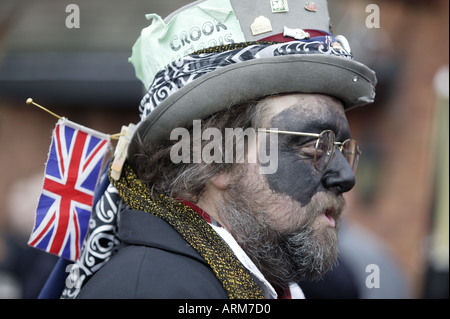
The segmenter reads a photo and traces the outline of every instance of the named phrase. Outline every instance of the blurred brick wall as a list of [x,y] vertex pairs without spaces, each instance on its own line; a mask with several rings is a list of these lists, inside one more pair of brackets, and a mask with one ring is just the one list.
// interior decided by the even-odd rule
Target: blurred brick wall
[[355,201],[350,212],[350,217],[377,235],[392,251],[407,279],[412,297],[421,297],[423,292],[423,281],[427,258],[427,240],[429,235],[433,210],[434,156],[432,148],[433,118],[435,114],[436,99],[433,83],[434,77],[440,67],[449,63],[449,1],[377,1],[381,14],[381,27],[390,34],[394,48],[389,48],[401,64],[397,80],[389,86],[390,96],[375,104],[373,109],[361,109],[349,112],[349,120],[355,136],[364,136],[370,129],[382,150],[382,161],[375,176],[376,182],[370,203],[366,203],[362,200],[361,189],[357,187],[353,190]]

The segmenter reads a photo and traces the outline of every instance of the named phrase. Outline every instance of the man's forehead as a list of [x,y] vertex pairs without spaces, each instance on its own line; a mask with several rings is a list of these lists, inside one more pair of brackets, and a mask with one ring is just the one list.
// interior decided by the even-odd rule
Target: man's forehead
[[[341,115],[345,117],[345,113],[343,105],[339,100],[330,96],[319,94],[290,94],[288,95],[283,95],[271,97],[267,100],[267,104],[265,118],[268,123],[270,122],[281,113],[288,113],[292,116],[298,117],[298,119],[308,120],[318,119],[328,115],[336,116],[337,115]],[[283,111],[290,110],[287,112]]]

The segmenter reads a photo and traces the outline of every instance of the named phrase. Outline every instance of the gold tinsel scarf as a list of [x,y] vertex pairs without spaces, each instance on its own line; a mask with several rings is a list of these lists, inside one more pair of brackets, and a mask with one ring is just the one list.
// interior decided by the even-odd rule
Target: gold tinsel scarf
[[138,179],[135,173],[129,165],[125,163],[122,173],[121,178],[117,181],[111,178],[110,179],[124,201],[134,210],[144,211],[152,214],[166,221],[205,259],[223,286],[227,294],[230,299],[259,299],[264,297],[260,287],[255,282],[247,270],[240,262],[229,247],[207,222],[191,208],[162,194],[158,195],[156,200],[152,199],[149,191],[145,184]]

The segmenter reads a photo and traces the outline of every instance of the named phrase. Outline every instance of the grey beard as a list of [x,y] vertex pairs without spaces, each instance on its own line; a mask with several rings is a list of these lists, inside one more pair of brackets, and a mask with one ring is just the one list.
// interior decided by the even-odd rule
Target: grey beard
[[302,209],[303,217],[301,221],[288,220],[285,224],[290,225],[282,230],[276,230],[271,224],[269,211],[274,209],[287,210],[292,215],[300,214],[300,205],[294,201],[287,202],[283,200],[273,205],[276,193],[264,194],[261,184],[255,183],[251,187],[240,180],[228,189],[222,205],[219,208],[219,214],[222,220],[228,224],[229,230],[237,241],[270,283],[277,289],[286,288],[290,283],[308,280],[315,280],[320,278],[336,264],[338,253],[337,226],[333,229],[327,227],[320,230],[313,229],[312,224],[316,217],[328,207],[335,207],[340,214],[344,205],[344,198],[331,195],[322,196]]

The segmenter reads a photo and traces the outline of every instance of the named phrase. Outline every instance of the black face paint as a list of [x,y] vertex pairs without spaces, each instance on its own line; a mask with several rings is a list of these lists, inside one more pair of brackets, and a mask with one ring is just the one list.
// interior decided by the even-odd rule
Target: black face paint
[[[287,195],[298,202],[303,206],[308,204],[313,196],[318,192],[327,190],[324,181],[324,174],[331,174],[328,170],[321,173],[315,169],[313,159],[301,157],[299,153],[301,146],[316,139],[312,137],[308,137],[282,134],[278,134],[278,168],[275,173],[266,175],[269,186],[273,191]],[[319,133],[328,128],[336,133],[336,141],[342,141],[350,136],[347,120],[341,104],[330,97],[313,95],[296,95],[296,100],[290,99],[280,100],[274,99],[271,103],[284,103],[289,102],[290,106],[286,107],[272,118],[269,127],[280,130],[313,133]],[[334,169],[338,169],[347,163],[330,165]],[[332,160],[346,161],[342,156],[338,158],[336,153]]]

